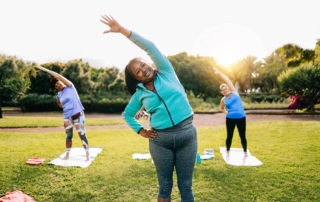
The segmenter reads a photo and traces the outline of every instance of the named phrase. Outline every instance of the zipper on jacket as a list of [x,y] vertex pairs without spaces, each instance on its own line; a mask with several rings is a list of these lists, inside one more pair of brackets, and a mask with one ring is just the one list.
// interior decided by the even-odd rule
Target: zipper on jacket
[[173,126],[175,126],[174,121],[173,123],[172,117],[169,110],[168,109],[168,108],[165,102],[164,101],[157,92],[155,88],[155,91],[150,91],[156,94],[160,100],[161,101],[162,101],[164,105],[169,116]]

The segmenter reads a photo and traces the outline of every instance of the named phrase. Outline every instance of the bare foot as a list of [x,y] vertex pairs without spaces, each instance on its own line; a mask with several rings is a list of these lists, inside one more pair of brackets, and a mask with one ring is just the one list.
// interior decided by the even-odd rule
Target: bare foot
[[89,153],[90,152],[86,151],[86,161],[89,161],[90,160]]
[[62,159],[65,160],[69,159],[69,153],[66,153],[65,157]]

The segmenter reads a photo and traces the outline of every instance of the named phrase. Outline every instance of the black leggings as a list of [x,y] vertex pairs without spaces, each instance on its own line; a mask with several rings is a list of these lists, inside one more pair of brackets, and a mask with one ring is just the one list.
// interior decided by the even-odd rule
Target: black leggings
[[226,118],[227,137],[226,142],[226,147],[227,151],[229,151],[232,143],[232,140],[234,132],[235,126],[237,126],[237,127],[241,141],[241,142],[244,152],[247,152],[247,148],[246,131],[246,117],[242,117],[244,118],[236,119]]

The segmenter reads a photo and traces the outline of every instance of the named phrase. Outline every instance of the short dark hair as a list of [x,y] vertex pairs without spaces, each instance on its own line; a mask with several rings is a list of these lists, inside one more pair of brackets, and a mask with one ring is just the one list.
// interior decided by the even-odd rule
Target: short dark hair
[[50,85],[51,89],[55,89],[55,85],[58,81],[58,79],[56,79],[55,77],[50,80]]

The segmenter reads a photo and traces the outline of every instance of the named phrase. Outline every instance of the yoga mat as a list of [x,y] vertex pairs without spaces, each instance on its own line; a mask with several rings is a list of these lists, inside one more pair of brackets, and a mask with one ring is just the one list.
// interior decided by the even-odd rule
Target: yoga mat
[[73,149],[72,147],[69,155],[69,159],[65,160],[63,160],[64,155],[65,157],[66,152],[59,156],[58,158],[54,159],[47,164],[52,164],[54,165],[68,167],[72,166],[84,168],[88,167],[95,159],[99,153],[103,150],[103,147],[89,147],[89,151],[90,159],[89,161],[86,161],[86,155],[85,151],[83,147],[74,147]]
[[151,158],[151,157],[150,153],[134,153],[132,157],[132,159],[137,160],[146,160]]
[[228,165],[237,166],[261,166],[263,163],[254,156],[253,157],[248,149],[247,148],[247,152],[249,155],[248,157],[244,157],[244,153],[242,148],[231,148],[230,151],[228,158],[226,155],[226,148],[224,147],[219,147],[221,153],[224,160]]

